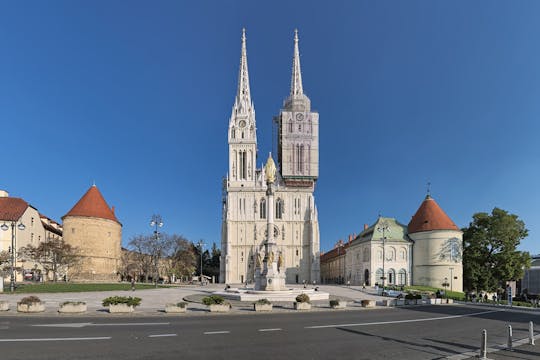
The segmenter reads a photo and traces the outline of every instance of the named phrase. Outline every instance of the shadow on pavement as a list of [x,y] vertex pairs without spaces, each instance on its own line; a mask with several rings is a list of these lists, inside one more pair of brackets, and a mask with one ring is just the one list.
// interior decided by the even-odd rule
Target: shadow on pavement
[[436,355],[443,358],[448,356],[440,353],[441,352],[455,354],[460,354],[461,352],[444,347],[432,345],[413,342],[390,337],[386,336],[381,336],[368,333],[348,328],[339,328],[338,326],[337,330],[345,331],[346,332],[369,337],[373,337],[378,338],[384,341],[390,341],[404,345],[413,346],[415,351],[421,351],[430,354]]

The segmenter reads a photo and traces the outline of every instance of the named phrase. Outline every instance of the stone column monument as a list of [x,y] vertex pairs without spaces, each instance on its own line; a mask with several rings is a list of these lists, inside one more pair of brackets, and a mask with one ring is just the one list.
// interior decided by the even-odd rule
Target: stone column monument
[[257,254],[257,260],[255,272],[255,290],[277,291],[286,290],[285,281],[285,275],[282,268],[278,268],[278,261],[283,263],[283,258],[275,241],[274,234],[274,185],[276,173],[276,166],[270,154],[265,167],[265,171],[267,187],[266,195],[267,199],[267,238],[265,242],[265,255],[261,263],[261,253]]

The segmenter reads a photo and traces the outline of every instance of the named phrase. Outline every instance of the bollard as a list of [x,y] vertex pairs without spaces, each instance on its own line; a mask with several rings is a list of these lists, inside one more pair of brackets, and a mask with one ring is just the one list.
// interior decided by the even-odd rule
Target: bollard
[[487,359],[487,330],[483,329],[485,330],[482,330],[482,337],[480,351],[480,359]]
[[512,346],[512,326],[510,325],[508,325],[508,333],[507,346],[507,350],[509,351],[513,351]]
[[534,326],[532,321],[530,321],[529,324],[529,345],[535,345],[534,338]]

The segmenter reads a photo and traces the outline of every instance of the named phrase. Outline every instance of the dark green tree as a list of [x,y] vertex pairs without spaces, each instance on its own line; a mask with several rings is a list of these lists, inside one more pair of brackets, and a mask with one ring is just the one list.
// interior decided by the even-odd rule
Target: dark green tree
[[523,221],[519,219],[517,215],[511,214],[504,210],[495,207],[490,214],[482,212],[473,215],[473,220],[468,227],[463,229],[464,250],[463,257],[464,287],[468,290],[482,290],[493,291],[499,288],[504,288],[506,281],[520,279],[524,275],[524,270],[530,267],[531,258],[528,252],[517,251],[517,247],[522,239],[526,237],[528,232]]

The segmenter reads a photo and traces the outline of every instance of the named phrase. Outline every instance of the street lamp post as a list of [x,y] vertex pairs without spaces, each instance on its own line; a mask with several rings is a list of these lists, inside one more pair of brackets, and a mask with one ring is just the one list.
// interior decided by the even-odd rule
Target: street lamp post
[[455,268],[451,267],[449,268],[450,272],[450,283],[451,293],[453,290],[453,269]]
[[197,245],[200,250],[200,278],[201,286],[203,283],[203,248],[205,244],[204,243],[202,239],[197,243]]
[[377,227],[377,231],[381,232],[382,234],[382,239],[381,237],[383,247],[383,251],[382,256],[383,254],[382,264],[383,276],[381,277],[382,281],[382,290],[384,295],[385,287],[385,278],[386,280],[385,271],[385,247],[386,233],[390,232],[389,224],[385,221],[381,221]]
[[[15,275],[16,253],[16,247],[15,228],[17,221],[13,219],[10,224],[11,228],[11,247],[10,251],[11,255],[10,284],[10,292],[14,293],[15,287],[15,283],[16,279]],[[7,231],[10,227],[4,222],[0,227],[3,231]],[[21,231],[25,229],[25,225],[21,222],[16,226]]]
[[158,283],[159,274],[158,267],[159,255],[157,252],[160,247],[159,244],[159,238],[160,232],[159,234],[158,228],[161,228],[163,225],[162,217],[158,214],[153,214],[150,223],[150,227],[154,227],[154,233],[155,247],[153,250],[154,252],[153,257],[154,255],[155,279],[155,286],[157,289]]

